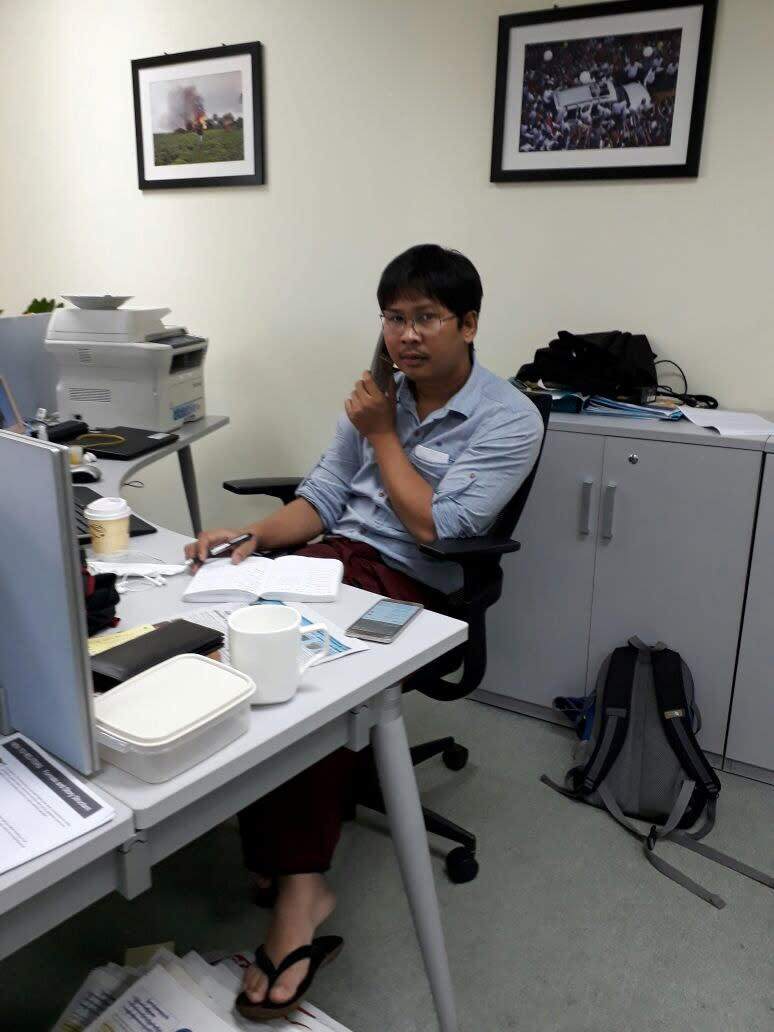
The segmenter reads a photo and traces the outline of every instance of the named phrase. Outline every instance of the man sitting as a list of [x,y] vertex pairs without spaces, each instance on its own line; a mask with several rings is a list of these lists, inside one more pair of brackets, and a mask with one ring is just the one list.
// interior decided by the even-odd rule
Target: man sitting
[[[433,609],[439,592],[447,594],[463,584],[461,568],[423,555],[417,545],[437,539],[482,536],[534,466],[544,428],[536,408],[518,390],[477,363],[474,351],[482,294],[481,280],[473,264],[459,252],[428,244],[410,248],[386,265],[377,290],[387,352],[398,371],[383,394],[367,371],[353,388],[328,449],[297,490],[297,499],[265,519],[245,528],[251,539],[234,551],[234,563],[254,552],[293,548],[301,554],[342,559],[345,582],[399,600],[420,602]],[[315,939],[316,928],[333,913],[335,899],[325,879],[352,791],[356,754],[342,748],[241,812],[240,827],[247,866],[255,872],[264,891],[277,890],[272,922],[256,963],[249,970],[237,1006],[243,1015],[259,1020],[288,1014],[309,987],[310,976],[341,943],[332,936]],[[185,555],[205,561],[209,547],[233,538],[239,531],[223,528],[199,534],[197,543],[187,546]],[[275,968],[304,946],[279,974]]]

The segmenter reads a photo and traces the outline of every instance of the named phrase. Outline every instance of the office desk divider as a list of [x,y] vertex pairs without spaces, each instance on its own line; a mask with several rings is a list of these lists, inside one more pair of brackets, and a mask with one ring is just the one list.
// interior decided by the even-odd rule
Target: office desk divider
[[67,448],[0,430],[0,537],[0,584],[4,593],[0,626],[0,732],[19,731],[85,775],[94,773],[98,765],[93,726],[92,683],[88,656],[85,608],[76,540],[75,512],[70,479],[70,466]]

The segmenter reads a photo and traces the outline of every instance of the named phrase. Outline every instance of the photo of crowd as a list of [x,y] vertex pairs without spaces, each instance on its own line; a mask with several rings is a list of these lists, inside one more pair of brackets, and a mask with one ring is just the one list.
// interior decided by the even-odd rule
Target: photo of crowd
[[682,29],[530,44],[525,45],[521,114],[519,130],[519,152],[670,146],[674,105],[679,67]]

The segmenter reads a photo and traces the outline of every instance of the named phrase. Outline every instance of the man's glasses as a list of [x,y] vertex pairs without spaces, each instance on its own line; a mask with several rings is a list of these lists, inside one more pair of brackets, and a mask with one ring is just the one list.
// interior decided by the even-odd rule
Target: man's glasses
[[410,325],[418,335],[425,337],[432,336],[440,332],[443,322],[456,318],[454,314],[444,317],[431,312],[425,312],[417,315],[411,320],[398,313],[381,313],[380,318],[382,322],[385,337],[396,338],[402,336]]

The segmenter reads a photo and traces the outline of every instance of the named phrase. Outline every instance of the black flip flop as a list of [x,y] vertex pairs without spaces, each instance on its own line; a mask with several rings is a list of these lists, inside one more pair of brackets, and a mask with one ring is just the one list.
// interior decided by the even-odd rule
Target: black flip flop
[[[262,945],[256,950],[255,964],[269,978],[269,985],[263,1001],[252,1002],[243,990],[238,996],[235,1005],[236,1009],[243,1017],[253,1021],[263,1021],[283,1017],[296,1008],[309,989],[318,969],[336,958],[343,947],[344,941],[340,936],[322,936],[314,939],[311,944],[302,946],[288,954],[276,967],[267,955]],[[282,1004],[273,1003],[268,997],[272,987],[280,975],[294,964],[305,959],[310,959],[309,970],[292,999]]]

